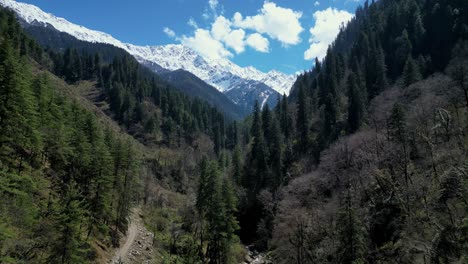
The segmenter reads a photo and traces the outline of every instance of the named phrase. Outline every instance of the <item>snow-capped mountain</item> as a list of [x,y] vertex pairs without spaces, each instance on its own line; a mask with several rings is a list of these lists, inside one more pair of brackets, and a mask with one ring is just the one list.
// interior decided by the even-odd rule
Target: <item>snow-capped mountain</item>
[[[121,42],[110,35],[106,33],[89,29],[79,25],[74,24],[64,19],[45,12],[36,6],[11,0],[0,0],[0,4],[15,11],[21,19],[30,24],[47,26],[49,25],[53,27],[57,30],[71,35],[80,40],[89,42],[110,44],[123,49],[132,55],[141,63],[146,65],[151,64],[156,64],[165,69],[172,71],[182,69],[192,73],[225,94],[232,89],[241,89],[242,84],[249,83],[247,90],[252,91],[252,84],[263,84],[268,87],[281,94],[285,93],[288,94],[295,80],[295,76],[286,74],[276,71],[271,71],[267,73],[262,72],[253,67],[241,67],[233,63],[227,59],[213,60],[204,58],[193,50],[185,46],[176,44],[161,46],[138,46],[131,44]],[[259,93],[260,97],[259,100],[265,102],[269,99],[266,97],[276,93]],[[245,92],[246,95],[251,93]]]

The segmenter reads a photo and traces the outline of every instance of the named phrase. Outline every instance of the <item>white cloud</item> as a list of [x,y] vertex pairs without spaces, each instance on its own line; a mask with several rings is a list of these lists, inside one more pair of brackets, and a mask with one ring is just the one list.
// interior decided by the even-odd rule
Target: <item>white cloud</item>
[[[245,52],[247,46],[258,52],[267,53],[270,51],[270,40],[273,39],[277,40],[285,46],[297,44],[301,41],[299,36],[303,29],[299,21],[302,16],[302,12],[297,12],[291,9],[283,8],[278,6],[274,3],[265,1],[262,8],[257,15],[244,18],[237,12],[231,20],[221,15],[216,15],[216,9],[220,6],[218,0],[208,0],[208,6],[205,13],[207,19],[214,19],[209,27],[200,28],[192,17],[187,23],[194,28],[193,34],[176,38],[183,44],[193,49],[199,53],[204,57],[211,59],[217,59],[231,57],[235,54],[240,54]],[[175,33],[171,34],[168,28],[165,32],[176,37]]]
[[211,35],[217,40],[223,42],[227,47],[231,48],[238,54],[239,54],[245,51],[245,31],[241,29],[234,30],[231,28],[232,24],[230,21],[223,16],[218,16],[212,26],[211,31]]
[[319,1],[315,1],[314,6],[319,6],[320,4],[320,2]]
[[209,1],[209,5],[212,10],[215,10],[218,5],[218,0],[209,0],[208,3]]
[[196,29],[198,29],[198,25],[196,21],[192,18],[190,18],[187,23],[188,25]]
[[193,37],[182,36],[181,40],[182,44],[187,46],[193,49],[199,53],[204,57],[211,59],[219,59],[233,56],[233,54],[227,50],[224,46],[220,41],[215,39],[207,29],[195,29],[195,33]]
[[175,32],[171,29],[167,27],[166,26],[163,30],[165,34],[171,38],[174,38],[176,36]]
[[208,7],[207,7],[202,15],[202,17],[206,20],[211,19],[209,18],[217,17],[217,10],[219,5],[219,1],[217,0],[208,0]]
[[259,33],[256,33],[249,35],[246,40],[246,44],[251,47],[257,51],[265,53],[268,53],[269,51],[269,43],[268,39],[264,37],[260,34]]
[[227,46],[231,48],[238,54],[239,54],[245,51],[245,40],[244,42],[245,36],[245,31],[241,29],[237,29],[232,31],[225,37],[223,41]]
[[302,42],[299,36],[303,29],[299,20],[302,16],[302,13],[290,9],[277,6],[275,3],[266,1],[260,11],[260,13],[254,16],[243,17],[238,11],[233,18],[235,26],[244,29],[251,29],[261,33],[267,34],[270,37],[279,41],[284,45],[294,45]]
[[308,50],[305,51],[304,56],[304,60],[312,60],[316,58],[322,59],[325,57],[328,47],[334,40],[339,32],[340,27],[343,23],[345,24],[353,18],[353,14],[350,13],[344,10],[338,10],[334,8],[328,8],[321,11],[314,12],[313,16],[315,20],[315,25],[310,30],[311,36],[309,40],[310,44],[311,44]]
[[212,25],[211,32],[213,36],[214,37],[219,40],[224,39],[231,31],[231,22],[223,16],[218,16],[220,17],[217,17]]

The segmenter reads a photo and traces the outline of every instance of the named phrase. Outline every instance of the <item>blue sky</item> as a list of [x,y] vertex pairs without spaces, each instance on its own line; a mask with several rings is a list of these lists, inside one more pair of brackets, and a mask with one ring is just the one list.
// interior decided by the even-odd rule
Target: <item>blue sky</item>
[[205,56],[215,59],[221,57],[227,58],[242,66],[253,66],[263,71],[267,71],[275,69],[289,74],[310,68],[314,62],[310,59],[323,56],[327,45],[334,38],[337,28],[342,22],[350,19],[356,8],[363,0],[223,0],[130,0],[19,0],[36,5],[47,12],[89,28],[106,32],[124,42],[141,45],[160,45],[174,43],[181,43],[190,46]]

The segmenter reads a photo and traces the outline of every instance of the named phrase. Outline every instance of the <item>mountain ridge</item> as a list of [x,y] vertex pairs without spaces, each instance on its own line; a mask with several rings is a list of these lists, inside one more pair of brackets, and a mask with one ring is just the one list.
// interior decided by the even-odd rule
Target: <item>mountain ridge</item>
[[[53,27],[57,30],[71,35],[80,40],[95,43],[103,43],[112,45],[123,49],[128,52],[143,64],[155,63],[165,69],[171,71],[182,69],[190,72],[217,89],[221,92],[225,93],[235,87],[237,88],[246,81],[254,81],[263,83],[268,87],[280,94],[289,94],[291,88],[296,78],[294,75],[287,75],[278,71],[274,70],[264,73],[251,66],[245,67],[241,67],[233,63],[227,59],[213,60],[201,56],[193,50],[180,44],[172,44],[161,46],[139,46],[122,42],[110,35],[104,32],[92,30],[85,27],[72,23],[67,20],[42,11],[39,7],[32,5],[9,0],[0,0],[0,4],[13,10],[22,19],[29,24],[40,25],[49,25]],[[257,98],[261,101],[269,100],[267,98]]]

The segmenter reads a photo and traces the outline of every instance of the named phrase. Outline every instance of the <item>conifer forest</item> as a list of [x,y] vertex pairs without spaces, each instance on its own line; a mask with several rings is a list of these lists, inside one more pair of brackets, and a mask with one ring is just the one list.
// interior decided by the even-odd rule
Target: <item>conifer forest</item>
[[[378,0],[361,2],[350,22],[343,24],[323,59],[316,59],[310,68],[298,74],[289,94],[276,96],[273,106],[256,99],[250,112],[245,114],[230,104],[228,110],[223,110],[221,94],[207,98],[212,90],[197,95],[200,83],[188,76],[183,88],[163,77],[122,49],[108,44],[86,42],[47,28],[28,26],[9,8],[0,6],[0,263],[11,264],[35,263],[66,264],[97,263],[184,263],[232,264],[251,263],[304,264],[312,263],[375,264],[417,263],[428,264],[468,263],[468,0]],[[136,222],[136,245],[145,244],[115,259],[116,250],[122,252]]]

